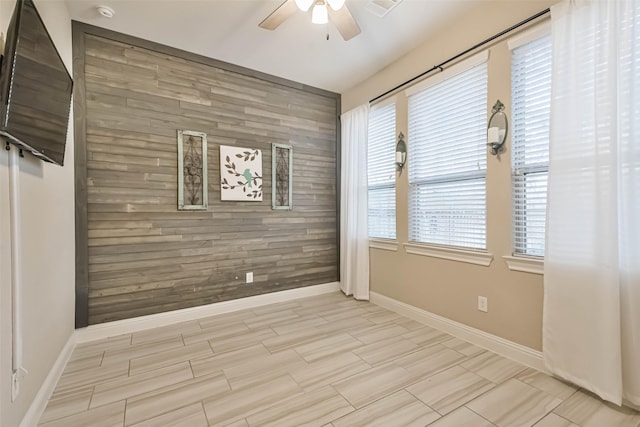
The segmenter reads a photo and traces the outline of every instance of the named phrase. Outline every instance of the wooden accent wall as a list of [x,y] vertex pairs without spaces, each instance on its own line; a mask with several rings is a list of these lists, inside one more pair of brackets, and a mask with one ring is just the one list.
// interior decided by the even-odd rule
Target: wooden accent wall
[[[74,22],[74,70],[77,88],[75,95],[77,200],[78,288],[78,316],[77,327],[338,280],[337,155],[339,144],[339,95],[91,26]],[[205,132],[208,136],[209,206],[208,211],[177,211],[177,129]],[[263,202],[220,202],[219,144],[262,149],[263,161]],[[284,143],[293,145],[293,211],[271,210],[271,143]],[[254,273],[254,284],[244,284],[245,272]]]

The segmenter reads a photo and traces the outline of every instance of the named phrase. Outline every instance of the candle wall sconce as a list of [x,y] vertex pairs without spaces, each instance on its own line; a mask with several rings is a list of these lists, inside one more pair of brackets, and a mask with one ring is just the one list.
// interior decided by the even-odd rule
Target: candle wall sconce
[[404,136],[401,131],[398,136],[398,141],[396,147],[395,160],[396,166],[396,170],[401,173],[406,163],[407,155],[407,151],[406,144],[404,140]]
[[508,132],[508,120],[506,115],[504,112],[504,104],[498,99],[492,109],[492,114],[488,122],[487,135],[487,144],[490,148],[492,155],[496,155],[503,150],[503,147],[505,143]]

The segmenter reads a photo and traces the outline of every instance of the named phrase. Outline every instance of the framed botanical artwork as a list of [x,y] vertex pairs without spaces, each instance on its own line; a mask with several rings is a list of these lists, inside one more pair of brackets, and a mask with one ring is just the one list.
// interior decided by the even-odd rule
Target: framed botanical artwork
[[262,155],[261,150],[257,149],[220,145],[220,152],[221,194],[221,201],[263,201]]
[[293,185],[292,181],[293,173],[293,151],[291,145],[273,143],[272,146],[272,209],[277,210],[293,210],[292,198],[293,194]]
[[208,206],[207,177],[207,137],[206,133],[186,130],[178,130],[178,210],[207,210]]

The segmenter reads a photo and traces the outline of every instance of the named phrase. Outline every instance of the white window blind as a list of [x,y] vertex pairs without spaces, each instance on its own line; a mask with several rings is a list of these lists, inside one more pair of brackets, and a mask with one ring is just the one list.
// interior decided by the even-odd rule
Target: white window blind
[[395,179],[395,140],[396,112],[395,103],[381,107],[372,109],[369,116],[368,137],[368,223],[369,237],[396,239],[396,202]]
[[512,50],[512,191],[513,199],[512,230],[514,254],[537,256],[544,256],[549,146],[552,58],[551,36],[547,34]]
[[483,62],[409,96],[408,162],[409,174],[409,239],[414,242],[437,244],[479,249],[486,249],[486,137],[487,115],[487,64]]

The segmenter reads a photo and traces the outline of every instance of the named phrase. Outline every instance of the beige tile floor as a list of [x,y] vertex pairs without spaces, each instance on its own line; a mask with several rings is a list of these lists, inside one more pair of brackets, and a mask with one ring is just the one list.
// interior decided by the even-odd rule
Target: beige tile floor
[[390,426],[481,427],[485,426],[590,427],[640,426],[640,413],[606,404],[591,395],[543,374],[439,331],[367,302],[358,302],[337,293],[329,294],[222,315],[80,345],[75,350],[40,420],[42,426],[146,426],[290,426],[307,425],[341,427],[348,426]]

